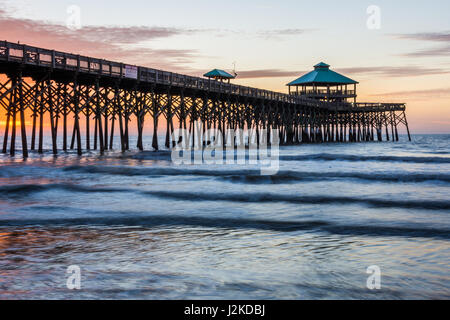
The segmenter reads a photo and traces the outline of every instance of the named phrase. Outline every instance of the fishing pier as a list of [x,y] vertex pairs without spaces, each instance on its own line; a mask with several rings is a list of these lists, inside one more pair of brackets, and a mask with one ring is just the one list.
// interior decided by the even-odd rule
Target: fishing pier
[[[53,154],[75,148],[80,156],[84,150],[98,150],[102,153],[112,147],[117,130],[120,137],[120,146],[122,151],[130,150],[129,127],[130,121],[135,121],[138,134],[136,148],[143,150],[143,130],[150,117],[153,126],[152,147],[158,151],[158,125],[163,122],[166,128],[165,148],[171,148],[176,141],[172,141],[174,126],[191,131],[196,121],[201,122],[206,129],[217,128],[223,132],[227,129],[250,129],[255,131],[258,138],[260,129],[278,129],[280,144],[359,142],[391,140],[399,141],[398,126],[404,124],[411,140],[405,112],[406,104],[390,103],[356,103],[356,83],[340,80],[334,75],[328,80],[319,79],[329,71],[329,65],[320,64],[315,67],[315,74],[289,84],[289,94],[248,87],[220,81],[214,77],[202,78],[45,49],[0,40],[0,112],[6,114],[6,119],[1,151],[14,157],[16,150],[16,133],[20,130],[23,157],[28,157],[29,150],[43,151],[44,122],[50,125]],[[31,133],[27,133],[26,120],[31,116]],[[85,128],[81,130],[81,118]],[[90,127],[94,126],[93,137]]]

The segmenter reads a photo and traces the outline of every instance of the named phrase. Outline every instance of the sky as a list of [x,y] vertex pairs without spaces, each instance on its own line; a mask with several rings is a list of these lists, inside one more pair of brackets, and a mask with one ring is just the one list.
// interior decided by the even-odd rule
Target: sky
[[[358,102],[406,102],[409,125],[413,133],[450,133],[450,0],[419,1],[386,0],[300,1],[236,0],[220,1],[202,0],[180,1],[167,0],[163,1],[136,0],[120,1],[91,0],[51,1],[0,0],[0,39],[138,65],[198,76],[214,68],[231,71],[235,65],[238,76],[234,83],[287,93],[286,84],[313,69],[313,65],[322,61],[330,64],[332,69],[358,81]],[[375,5],[378,11],[370,10]]]

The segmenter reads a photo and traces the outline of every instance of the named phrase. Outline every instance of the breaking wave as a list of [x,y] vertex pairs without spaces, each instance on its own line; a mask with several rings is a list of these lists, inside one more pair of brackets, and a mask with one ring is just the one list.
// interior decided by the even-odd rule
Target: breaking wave
[[37,225],[58,226],[138,226],[147,228],[161,226],[183,226],[213,228],[240,229],[250,229],[274,231],[279,232],[285,232],[308,231],[312,230],[332,234],[358,236],[379,236],[402,237],[416,237],[429,238],[450,239],[450,230],[446,229],[430,228],[426,228],[418,226],[351,225],[317,220],[303,221],[285,221],[263,220],[239,218],[200,217],[186,216],[169,216],[165,215],[145,216],[139,216],[123,213],[123,217],[114,217],[108,216],[77,218],[34,219],[20,220],[0,220],[0,227],[20,227]]
[[373,198],[355,197],[331,196],[287,195],[268,193],[249,193],[245,194],[241,193],[237,194],[229,193],[202,193],[180,192],[152,191],[145,191],[141,193],[153,196],[168,199],[191,201],[219,201],[257,203],[282,202],[297,204],[357,204],[380,208],[397,208],[418,209],[441,210],[450,210],[450,201],[428,200],[397,200]]
[[215,170],[166,168],[161,167],[155,168],[140,168],[116,166],[71,166],[64,169],[66,171],[73,171],[94,174],[102,174],[132,176],[147,176],[151,177],[168,176],[199,176],[220,178],[234,182],[247,183],[282,183],[300,181],[311,181],[341,179],[355,179],[373,181],[398,182],[418,182],[433,181],[450,182],[450,174],[438,172],[434,173],[413,173],[409,172],[399,173],[394,173],[346,172],[311,172],[285,171],[280,171],[276,175],[268,176],[261,175],[259,170]]
[[69,184],[62,184],[32,185],[0,186],[0,197],[4,196],[11,197],[22,197],[30,194],[53,190],[60,190],[72,192],[91,193],[110,193],[127,192],[166,199],[189,201],[221,201],[251,203],[264,203],[281,202],[297,204],[351,204],[364,205],[377,208],[396,208],[417,209],[440,210],[450,210],[450,201],[440,200],[401,200],[373,198],[337,196],[291,195],[271,193],[203,193],[181,192],[153,191],[141,191],[137,189],[110,188],[98,187],[92,187]]
[[106,188],[90,187],[78,185],[70,184],[25,184],[23,185],[15,185],[7,186],[9,185],[0,186],[0,197],[3,196],[13,197],[16,196],[23,196],[35,193],[43,192],[53,190],[61,190],[71,192],[98,193],[123,192],[130,191],[126,189]]
[[369,161],[392,162],[397,162],[420,163],[450,163],[450,157],[436,157],[394,156],[387,155],[375,156],[370,156],[347,154],[332,154],[323,153],[319,154],[297,155],[288,156],[290,155],[280,156],[280,160],[287,161],[308,161],[312,160],[333,161]]

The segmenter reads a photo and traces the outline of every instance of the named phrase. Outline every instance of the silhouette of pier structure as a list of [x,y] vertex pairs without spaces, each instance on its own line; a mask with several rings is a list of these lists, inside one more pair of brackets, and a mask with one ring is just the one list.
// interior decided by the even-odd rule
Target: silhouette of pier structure
[[[23,157],[28,157],[29,150],[43,151],[44,126],[50,124],[52,151],[55,155],[61,150],[76,149],[80,156],[84,150],[98,150],[102,153],[112,148],[117,129],[122,152],[130,149],[129,124],[135,120],[137,128],[137,149],[143,150],[143,129],[149,114],[153,125],[152,147],[158,151],[158,126],[163,120],[166,128],[165,148],[173,147],[172,134],[176,125],[180,128],[192,131],[196,121],[202,122],[204,129],[217,128],[222,131],[229,129],[251,129],[258,137],[261,130],[278,129],[280,144],[359,142],[388,140],[399,141],[398,125],[405,124],[410,139],[404,104],[394,103],[362,103],[350,102],[345,99],[329,99],[330,92],[342,95],[342,90],[320,91],[315,85],[309,90],[298,91],[287,94],[249,87],[203,78],[50,50],[4,41],[0,41],[0,102],[0,111],[5,112],[6,118],[1,152],[16,155],[16,131],[20,130]],[[31,116],[31,130],[25,126]],[[355,98],[355,94],[351,91],[348,97]],[[92,124],[94,128],[93,137],[91,130]]]

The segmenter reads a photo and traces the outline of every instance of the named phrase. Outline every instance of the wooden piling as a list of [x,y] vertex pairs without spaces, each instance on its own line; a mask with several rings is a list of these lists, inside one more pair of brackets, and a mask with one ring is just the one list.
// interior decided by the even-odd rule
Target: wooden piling
[[19,105],[20,115],[21,129],[21,133],[22,147],[23,157],[26,158],[28,157],[28,153],[27,136],[26,131],[25,114],[24,116],[25,111],[25,107],[23,91],[23,80],[22,75],[20,72],[18,76],[19,85],[18,89],[19,91],[18,96],[19,94]]
[[7,117],[6,121],[4,137],[3,144],[2,153],[7,153],[7,149],[9,133],[9,129],[10,125],[12,108],[14,103],[14,99],[15,93],[14,95],[16,85],[16,81],[14,77],[11,83],[11,90],[8,101],[7,110]]

